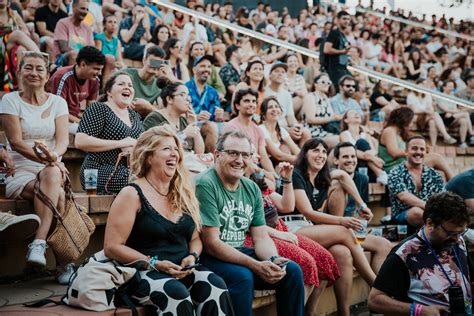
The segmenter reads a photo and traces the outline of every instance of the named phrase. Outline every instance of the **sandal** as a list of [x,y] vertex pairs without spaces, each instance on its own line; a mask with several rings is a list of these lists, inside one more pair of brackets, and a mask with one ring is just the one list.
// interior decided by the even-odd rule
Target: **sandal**
[[446,143],[450,145],[457,143],[457,140],[454,138],[450,136],[449,138],[445,138],[444,141]]

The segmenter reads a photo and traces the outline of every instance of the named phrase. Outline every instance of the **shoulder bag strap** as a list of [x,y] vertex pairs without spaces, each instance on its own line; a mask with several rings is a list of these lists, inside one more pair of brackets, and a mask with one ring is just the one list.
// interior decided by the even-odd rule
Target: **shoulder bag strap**
[[125,158],[127,159],[127,167],[129,167],[128,163],[128,159],[130,155],[129,153],[121,152],[118,156],[116,160],[114,168],[107,181],[104,188],[107,194],[108,193],[109,195],[108,186],[111,180],[115,174],[122,159]]

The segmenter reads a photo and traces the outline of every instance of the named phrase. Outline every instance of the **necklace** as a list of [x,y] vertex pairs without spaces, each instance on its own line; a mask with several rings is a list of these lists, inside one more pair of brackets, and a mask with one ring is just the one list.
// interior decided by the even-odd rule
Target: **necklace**
[[164,194],[159,191],[157,187],[153,184],[145,177],[146,180],[151,187],[160,195],[164,197],[167,197],[169,193],[169,190],[167,194]]

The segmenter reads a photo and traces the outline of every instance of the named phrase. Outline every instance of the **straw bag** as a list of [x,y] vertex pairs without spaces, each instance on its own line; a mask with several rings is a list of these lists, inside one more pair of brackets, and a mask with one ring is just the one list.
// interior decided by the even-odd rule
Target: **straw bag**
[[48,245],[52,248],[59,263],[63,264],[72,262],[78,259],[88,245],[90,237],[95,230],[95,226],[84,207],[76,203],[71,188],[70,180],[67,176],[64,184],[65,198],[65,205],[64,209],[61,213],[48,197],[40,190],[40,178],[38,173],[34,190],[37,197],[51,210],[56,221],[56,225],[52,233],[48,236],[47,241]]

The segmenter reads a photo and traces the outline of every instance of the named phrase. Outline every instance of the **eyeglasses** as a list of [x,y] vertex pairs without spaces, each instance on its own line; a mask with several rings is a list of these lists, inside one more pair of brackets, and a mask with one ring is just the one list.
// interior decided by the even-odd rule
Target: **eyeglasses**
[[458,236],[456,237],[461,237],[465,235],[468,231],[468,229],[466,229],[463,231],[458,233],[447,231],[441,223],[440,225],[439,225],[447,236],[448,238],[451,237]]
[[189,96],[189,94],[185,92],[183,92],[181,93],[173,94],[173,96],[180,96],[184,98],[190,97]]
[[242,152],[234,150],[220,150],[220,152],[224,152],[225,153],[229,156],[234,159],[239,158],[237,157],[242,156],[243,159],[246,160],[250,159],[252,157],[252,153],[248,152]]
[[35,51],[22,51],[21,54],[22,58],[29,57],[36,57],[45,59],[47,62],[48,64],[49,62],[49,56],[47,53]]

